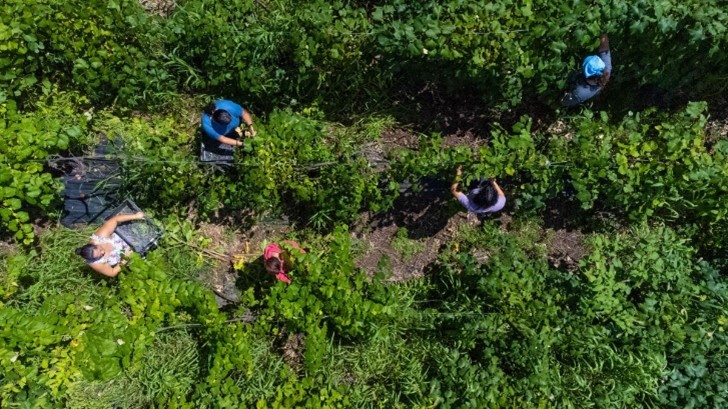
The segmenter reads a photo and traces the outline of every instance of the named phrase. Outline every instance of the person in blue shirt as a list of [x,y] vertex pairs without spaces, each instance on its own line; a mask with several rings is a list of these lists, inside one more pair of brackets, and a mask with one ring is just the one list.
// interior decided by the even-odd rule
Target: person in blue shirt
[[462,166],[458,166],[457,170],[456,177],[451,186],[451,192],[464,208],[470,212],[478,214],[494,213],[501,210],[505,206],[506,200],[506,195],[494,179],[486,180],[482,180],[479,186],[471,190],[466,194],[458,191],[459,180],[462,176]]
[[612,63],[608,35],[603,33],[600,37],[600,45],[598,51],[598,55],[592,55],[585,58],[582,65],[582,71],[571,78],[572,90],[565,95],[561,101],[563,106],[568,107],[574,107],[592,98],[603,90],[610,78],[612,70]]
[[203,112],[201,120],[203,132],[211,138],[225,144],[233,146],[241,146],[243,142],[237,139],[242,136],[242,132],[239,127],[242,119],[249,127],[251,136],[255,136],[256,133],[253,127],[252,118],[248,112],[243,109],[240,105],[228,100],[218,100],[208,105]]

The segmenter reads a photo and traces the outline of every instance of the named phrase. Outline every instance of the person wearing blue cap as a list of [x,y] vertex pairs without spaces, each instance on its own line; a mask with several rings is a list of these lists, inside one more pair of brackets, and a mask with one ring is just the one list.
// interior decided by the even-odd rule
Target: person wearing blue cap
[[585,58],[582,65],[582,71],[573,77],[572,82],[572,90],[566,94],[562,100],[562,105],[566,107],[574,107],[592,98],[602,91],[606,85],[610,77],[612,69],[612,63],[608,37],[605,33],[600,36],[600,45],[598,51],[598,55],[592,55]]
[[251,136],[255,136],[255,132],[250,114],[239,105],[229,100],[218,100],[208,105],[203,112],[201,120],[203,130],[206,135],[218,142],[233,146],[239,146],[243,143],[237,139],[242,136],[242,132],[239,127],[242,119],[246,123],[250,130]]

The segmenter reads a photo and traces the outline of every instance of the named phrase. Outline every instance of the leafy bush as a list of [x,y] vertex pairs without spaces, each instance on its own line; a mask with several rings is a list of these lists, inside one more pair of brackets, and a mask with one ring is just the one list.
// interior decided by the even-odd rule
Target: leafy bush
[[332,234],[329,245],[329,251],[324,254],[308,253],[299,256],[295,251],[289,252],[294,256],[295,268],[291,275],[294,284],[288,285],[279,284],[274,286],[265,300],[266,310],[270,314],[265,320],[283,320],[290,331],[302,331],[320,321],[328,322],[332,332],[343,337],[364,337],[370,334],[377,322],[391,317],[395,303],[389,291],[378,280],[368,284],[365,274],[355,268],[353,260],[350,256],[350,239],[347,230],[339,225]]
[[279,2],[263,5],[255,1],[243,0],[224,5],[204,0],[194,0],[185,2],[167,23],[168,42],[175,45],[169,54],[170,64],[182,84],[193,89],[209,89],[249,99],[258,107],[270,108],[317,102],[324,106],[335,109],[344,101],[358,100],[360,93],[384,89],[366,46],[372,40],[365,33],[369,31],[370,22],[364,9],[353,7],[341,1]]
[[393,192],[379,188],[380,177],[358,150],[361,142],[351,143],[361,136],[343,133],[335,124],[328,124],[286,111],[274,111],[269,117],[269,121],[255,138],[246,140],[245,155],[238,166],[241,176],[242,193],[247,195],[243,201],[259,208],[276,208],[281,205],[290,213],[299,212],[317,228],[329,228],[334,222],[350,222],[363,210],[378,211],[390,206],[394,196]]
[[150,19],[135,0],[108,1],[104,0],[82,1],[26,1],[8,0],[0,12],[0,40],[4,44],[0,49],[0,68],[4,73],[0,79],[0,104],[8,98],[26,102],[39,89],[46,93],[52,89],[51,83],[59,83],[80,91],[93,100],[118,101],[126,105],[160,102],[163,93],[173,89],[173,81],[163,63],[158,57],[163,50],[162,40]]
[[[706,372],[678,370],[688,362],[675,364],[673,345],[679,345],[678,351],[688,346],[700,356],[718,346],[701,340],[706,332],[716,333],[719,329],[715,317],[711,320],[687,318],[708,311],[700,304],[709,298],[716,302],[724,297],[696,283],[706,267],[693,260],[694,250],[669,229],[643,227],[623,235],[595,235],[591,241],[594,251],[588,258],[581,260],[577,273],[554,270],[547,265],[545,257],[532,257],[533,250],[489,226],[484,231],[453,246],[445,253],[434,291],[444,301],[437,307],[442,313],[438,323],[439,339],[443,340],[443,350],[434,356],[438,375],[433,384],[445,407],[478,407],[516,402],[525,407],[543,406],[551,407],[653,406],[661,402],[679,406],[683,398],[702,403],[718,385],[723,374],[707,379],[705,387],[689,392],[681,386],[702,378]],[[488,261],[480,265],[471,253],[477,247],[491,252]],[[673,387],[663,383],[675,369]],[[709,404],[719,406],[720,397]]]
[[[251,1],[240,1],[230,8],[201,0],[186,2],[167,23],[171,44],[185,44],[173,49],[170,61],[181,81],[187,86],[227,90],[266,106],[316,101],[330,110],[339,110],[344,106],[380,99],[385,92],[412,85],[413,81],[429,82],[456,90],[474,90],[490,102],[508,105],[520,103],[523,94],[544,93],[554,99],[564,86],[568,71],[576,69],[581,58],[594,49],[600,32],[609,31],[615,49],[616,81],[653,84],[666,89],[684,87],[706,96],[713,86],[722,86],[721,75],[709,68],[723,65],[726,59],[719,51],[728,38],[728,14],[714,2],[649,0],[636,5],[629,1],[563,2],[522,2],[506,0],[496,4],[489,2],[391,0],[367,7],[341,2],[279,2],[263,6]],[[663,69],[668,62],[672,69]]]
[[145,207],[159,210],[192,206],[203,216],[210,216],[223,207],[227,210],[253,210],[259,213],[288,214],[311,224],[319,230],[330,229],[335,222],[351,221],[363,210],[381,210],[391,205],[395,193],[389,189],[380,189],[380,175],[358,151],[363,140],[373,136],[367,126],[348,129],[339,125],[316,120],[289,110],[276,111],[270,114],[267,120],[256,123],[257,137],[245,139],[245,145],[237,150],[235,170],[224,173],[213,167],[198,162],[199,142],[195,136],[199,125],[188,115],[159,115],[148,118],[123,119],[107,112],[99,114],[94,127],[101,132],[120,136],[124,143],[122,155],[124,165],[126,189]]
[[617,214],[624,213],[634,220],[643,220],[651,217],[699,224],[709,229],[717,229],[728,213],[726,174],[728,167],[726,159],[726,140],[709,144],[705,137],[706,103],[690,103],[683,112],[668,117],[651,111],[640,114],[628,114],[616,124],[611,124],[606,113],[602,112],[597,120],[589,110],[575,117],[559,133],[531,132],[531,119],[525,117],[515,125],[511,134],[500,128],[493,130],[491,144],[477,149],[462,147],[442,149],[438,137],[426,140],[421,150],[401,152],[394,166],[396,180],[417,176],[444,174],[450,176],[458,163],[465,163],[466,182],[489,176],[509,178],[518,186],[514,199],[519,208],[543,209],[549,199],[558,198],[562,201],[576,199],[583,209],[607,210]]
[[16,239],[26,244],[32,243],[35,237],[30,220],[33,211],[48,211],[55,200],[61,184],[46,170],[44,162],[49,156],[66,150],[70,147],[83,141],[85,135],[87,118],[78,112],[78,106],[86,100],[76,94],[54,92],[51,98],[38,102],[35,111],[26,113],[18,110],[16,102],[9,100],[0,105],[0,131],[3,135],[4,142],[0,148],[0,231],[5,230],[13,234]]

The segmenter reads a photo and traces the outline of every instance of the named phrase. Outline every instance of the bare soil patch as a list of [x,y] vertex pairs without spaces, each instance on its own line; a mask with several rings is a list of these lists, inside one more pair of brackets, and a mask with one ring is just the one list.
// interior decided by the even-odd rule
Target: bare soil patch
[[201,235],[212,240],[208,248],[211,253],[209,254],[215,261],[216,267],[201,274],[198,279],[214,291],[219,306],[223,307],[239,300],[239,286],[241,279],[241,274],[233,266],[236,262],[250,265],[261,264],[260,270],[262,275],[262,245],[265,240],[272,241],[285,236],[290,230],[290,226],[285,223],[263,223],[245,231],[236,230],[228,225],[223,225],[207,223],[202,223],[199,227]]
[[577,270],[579,262],[583,257],[589,254],[589,250],[584,240],[585,237],[583,233],[577,230],[570,230],[561,229],[553,231],[553,234],[548,234],[545,241],[548,251],[548,257],[549,261],[553,267],[567,270],[572,272]]
[[11,254],[15,252],[17,248],[17,245],[10,242],[5,242],[7,241],[0,240],[0,255],[7,255]]
[[464,131],[452,133],[445,136],[443,140],[443,147],[450,148],[448,147],[465,146],[472,148],[476,148],[483,145],[487,143],[487,139],[478,137],[475,133],[469,130]]
[[176,4],[175,0],[139,0],[140,5],[145,9],[148,13],[165,17],[169,16],[175,8]]
[[393,128],[382,132],[381,139],[382,146],[384,147],[385,152],[395,148],[416,149],[419,147],[419,136],[415,133],[402,128]]
[[[480,223],[477,216],[459,210],[453,200],[445,183],[432,182],[424,185],[424,190],[417,192],[405,192],[395,203],[393,210],[383,214],[365,216],[352,231],[352,237],[363,242],[365,250],[356,260],[356,265],[373,276],[384,263],[390,271],[389,281],[395,282],[422,277],[426,274],[428,268],[437,258],[442,246],[455,236],[462,226],[472,226]],[[407,238],[417,242],[422,250],[410,255],[401,254],[393,243],[397,237],[397,232],[402,228],[407,229]]]
[[[300,333],[290,334],[290,335],[283,331],[276,341],[280,345],[278,349],[282,356],[282,358],[289,366],[295,370],[301,369],[303,362],[303,355],[305,348],[305,335]],[[286,342],[281,342],[284,338]]]

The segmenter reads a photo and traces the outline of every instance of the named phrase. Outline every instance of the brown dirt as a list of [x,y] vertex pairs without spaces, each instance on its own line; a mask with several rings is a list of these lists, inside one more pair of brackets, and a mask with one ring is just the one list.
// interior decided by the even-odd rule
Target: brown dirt
[[548,234],[545,241],[548,251],[548,258],[552,266],[556,268],[563,268],[571,272],[576,271],[580,260],[590,252],[584,241],[584,235],[581,231],[560,229],[555,231],[551,230],[552,234]]
[[705,140],[709,146],[713,146],[716,143],[721,140],[726,140],[728,137],[728,118],[721,119],[711,120],[706,124]]
[[235,230],[230,226],[206,223],[202,223],[199,227],[201,235],[213,241],[206,249],[212,252],[211,256],[217,263],[216,267],[200,275],[198,279],[215,291],[216,300],[220,308],[237,301],[239,295],[239,291],[236,285],[240,274],[232,267],[235,262],[242,259],[246,263],[257,262],[262,255],[261,247],[264,240],[271,240],[284,237],[291,228],[286,224],[263,224],[255,226],[249,230],[242,232]]
[[476,148],[485,144],[487,141],[486,139],[477,137],[476,134],[469,130],[462,132],[458,132],[446,135],[443,141],[443,147],[447,148],[451,147],[462,146],[467,146],[471,148]]
[[[364,242],[365,252],[355,260],[357,266],[372,275],[376,273],[384,256],[389,258],[391,269],[391,275],[388,280],[394,282],[423,277],[429,266],[436,260],[442,246],[458,233],[462,226],[472,226],[481,223],[477,216],[463,212],[455,212],[450,205],[449,191],[445,189],[405,194],[396,201],[394,210],[382,215],[368,215],[362,219],[352,233],[353,238]],[[400,228],[406,228],[410,239],[415,240],[423,245],[423,249],[407,260],[393,247],[392,242]]]
[[0,255],[8,255],[14,253],[17,249],[17,245],[10,242],[5,242],[7,241],[0,240]]
[[381,137],[381,142],[384,148],[385,152],[391,149],[396,148],[417,149],[419,146],[419,136],[413,132],[400,128],[394,128],[383,131]]
[[[381,151],[388,152],[393,149],[397,148],[412,149],[416,149],[419,147],[420,139],[419,135],[413,131],[401,128],[386,129],[382,134],[381,144],[382,146]],[[474,148],[483,145],[487,143],[487,139],[479,137],[473,131],[469,130],[462,131],[458,129],[454,132],[443,135],[443,147],[467,146]]]
[[303,356],[305,345],[305,335],[298,333],[296,334],[292,334],[288,336],[285,342],[280,349],[283,359],[289,366],[295,370],[298,370],[303,365]]
[[140,5],[145,9],[148,13],[165,17],[169,16],[175,8],[176,4],[175,0],[139,0]]

